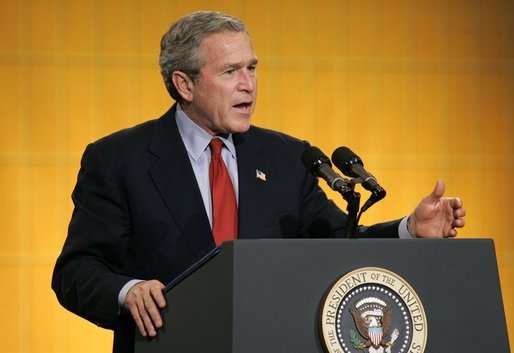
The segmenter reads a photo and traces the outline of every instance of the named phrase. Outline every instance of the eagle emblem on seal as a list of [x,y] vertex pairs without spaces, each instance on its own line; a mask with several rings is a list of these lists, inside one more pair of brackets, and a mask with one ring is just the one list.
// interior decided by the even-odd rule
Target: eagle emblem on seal
[[389,305],[384,301],[375,297],[368,297],[361,300],[351,307],[350,311],[352,315],[357,329],[360,336],[366,340],[365,342],[361,341],[354,330],[350,330],[350,336],[352,344],[357,349],[371,353],[391,353],[391,349],[399,335],[398,329],[394,329],[391,334],[389,340],[385,339],[390,333],[392,321],[393,307]]

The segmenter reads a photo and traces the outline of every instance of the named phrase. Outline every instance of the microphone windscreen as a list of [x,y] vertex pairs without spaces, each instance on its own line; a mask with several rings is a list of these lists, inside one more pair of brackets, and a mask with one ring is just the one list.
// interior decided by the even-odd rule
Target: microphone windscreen
[[308,146],[303,152],[301,158],[303,163],[307,169],[311,172],[315,172],[320,165],[324,163],[331,165],[329,158],[318,148],[314,146]]
[[348,148],[343,146],[338,148],[333,152],[332,157],[333,162],[345,175],[353,177],[358,177],[358,175],[353,171],[351,167],[355,164],[359,164],[363,166],[362,160],[352,151]]

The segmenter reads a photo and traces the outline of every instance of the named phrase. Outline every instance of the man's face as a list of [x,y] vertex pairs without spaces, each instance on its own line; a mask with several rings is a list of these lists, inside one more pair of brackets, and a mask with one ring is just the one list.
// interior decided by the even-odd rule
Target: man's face
[[255,107],[257,92],[257,80],[255,71],[257,62],[249,36],[244,32],[234,32],[227,31],[219,33],[211,34],[203,39],[200,48],[205,60],[198,79],[192,86],[190,98],[184,104],[184,110],[188,116],[211,135],[242,132],[246,132],[250,128],[251,117]]

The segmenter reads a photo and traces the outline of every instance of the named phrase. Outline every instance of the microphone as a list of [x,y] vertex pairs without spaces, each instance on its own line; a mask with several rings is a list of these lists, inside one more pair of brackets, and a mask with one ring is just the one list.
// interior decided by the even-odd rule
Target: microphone
[[382,199],[386,196],[386,192],[378,183],[375,177],[364,169],[364,165],[361,159],[352,151],[346,147],[339,147],[332,153],[332,160],[337,167],[347,176],[360,179],[363,187],[372,193],[370,199],[364,204],[361,212],[363,212],[376,202]]
[[314,146],[309,146],[303,151],[301,158],[303,163],[308,170],[316,176],[325,180],[332,190],[344,193],[353,191],[348,185],[349,181],[343,178],[332,169],[332,165],[330,159],[318,148]]

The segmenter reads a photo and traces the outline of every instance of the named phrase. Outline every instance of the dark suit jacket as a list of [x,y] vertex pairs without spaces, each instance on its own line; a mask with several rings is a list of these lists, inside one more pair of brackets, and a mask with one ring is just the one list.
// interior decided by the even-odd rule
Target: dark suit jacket
[[[77,183],[72,196],[75,206],[63,250],[55,266],[52,286],[61,304],[71,311],[98,325],[115,330],[114,351],[128,352],[133,350],[134,325],[127,313],[118,314],[118,294],[124,284],[132,279],[157,279],[166,284],[212,249],[215,245],[207,216],[191,165],[176,125],[174,107],[159,119],[110,135],[88,146],[83,156]],[[347,216],[329,200],[317,184],[317,179],[307,172],[300,157],[307,144],[301,141],[280,133],[251,126],[247,133],[233,135],[238,163],[239,185],[239,238],[266,238],[331,237],[343,235]],[[360,229],[362,236],[384,236],[397,237],[398,221]],[[266,173],[266,181],[256,178],[256,169]]]

